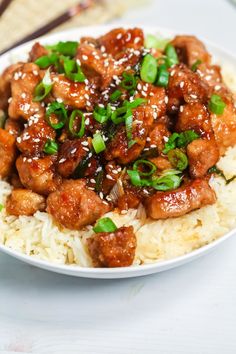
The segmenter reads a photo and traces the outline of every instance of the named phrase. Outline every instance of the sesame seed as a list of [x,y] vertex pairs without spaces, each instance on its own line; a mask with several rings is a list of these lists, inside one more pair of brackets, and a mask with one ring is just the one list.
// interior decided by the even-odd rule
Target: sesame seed
[[82,59],[84,60],[88,60],[88,56],[86,55],[82,55]]
[[111,177],[113,176],[110,176],[108,173],[106,176],[106,178],[110,180],[115,180]]
[[102,192],[100,192],[99,195],[102,200],[104,196]]
[[118,40],[122,38],[122,33],[119,33],[116,38],[118,39]]
[[80,145],[87,146],[89,145],[88,141],[84,141],[80,143],[82,144]]
[[91,180],[90,178],[90,182],[95,184],[96,182],[96,180],[92,178]]

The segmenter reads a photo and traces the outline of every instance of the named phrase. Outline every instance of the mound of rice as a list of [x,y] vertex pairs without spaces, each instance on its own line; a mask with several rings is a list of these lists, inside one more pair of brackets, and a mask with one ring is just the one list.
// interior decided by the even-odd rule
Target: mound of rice
[[[178,218],[155,221],[145,218],[144,210],[130,210],[124,215],[113,212],[107,214],[119,227],[125,225],[132,225],[136,233],[137,241],[137,246],[134,264],[146,264],[178,257],[210,243],[236,227],[236,179],[227,185],[222,177],[212,177],[210,183],[217,195],[217,202],[213,205],[207,206]],[[75,264],[84,267],[92,267],[92,263],[86,247],[86,239],[93,234],[92,225],[81,231],[62,230],[57,227],[50,215],[46,213],[38,212],[32,217],[22,216],[18,218],[6,215],[5,208],[0,213],[0,243],[19,252],[44,260],[60,264]],[[225,156],[221,158],[217,165],[224,173],[227,179],[231,178],[236,175],[236,146],[227,150]],[[11,192],[11,186],[6,182],[0,180],[0,204],[4,205],[7,197]],[[236,79],[231,70],[225,73],[225,81],[232,90],[236,92]]]
[[[113,212],[108,213],[107,216],[111,217],[118,226],[127,225],[133,225],[137,238],[137,246],[134,264],[145,264],[177,257],[209,243],[225,234],[236,226],[236,179],[227,185],[222,177],[213,177],[210,182],[217,195],[217,202],[213,205],[207,206],[178,218],[156,221],[145,219],[145,215],[139,210],[129,210],[127,214],[123,215]],[[60,264],[76,264],[83,267],[91,267],[92,263],[86,248],[86,239],[92,235],[92,226],[88,227],[82,231],[60,230],[47,213],[38,212],[32,217],[20,216],[22,217],[7,216],[4,208],[0,214],[0,242],[8,247],[31,256]],[[218,165],[224,172],[229,179],[236,174],[236,147],[229,149],[224,157],[219,161]],[[0,181],[0,203],[4,205],[7,197],[11,192],[11,187],[6,181]]]

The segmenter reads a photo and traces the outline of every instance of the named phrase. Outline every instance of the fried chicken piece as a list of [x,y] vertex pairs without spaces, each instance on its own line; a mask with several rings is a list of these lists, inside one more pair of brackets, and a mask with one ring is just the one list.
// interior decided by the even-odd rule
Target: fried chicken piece
[[0,109],[5,110],[7,109],[8,103],[8,99],[10,98],[11,94],[11,81],[13,77],[14,73],[18,68],[22,66],[22,63],[17,63],[11,65],[4,70],[0,77]]
[[187,154],[189,162],[189,166],[190,174],[193,178],[200,178],[206,175],[209,169],[215,165],[218,161],[220,156],[219,154],[219,150],[214,140],[198,139],[191,142],[187,147]]
[[121,126],[118,131],[114,137],[107,146],[107,148],[104,154],[106,160],[116,160],[120,164],[127,164],[133,161],[138,158],[146,143],[147,129],[143,126],[142,122],[135,124],[135,120],[140,121],[140,114],[137,119],[137,110],[132,114],[134,115],[133,122],[132,135],[132,139],[137,142],[130,147],[128,145],[127,133],[125,127]]
[[173,217],[178,217],[207,205],[214,204],[216,200],[216,196],[214,191],[211,188],[206,180],[202,179],[196,179],[184,185],[175,190],[163,192],[157,192],[152,196],[145,200],[145,206],[148,216],[154,219],[165,219]]
[[210,117],[217,145],[220,151],[220,155],[223,155],[228,147],[235,145],[236,141],[236,110],[234,102],[231,94],[227,91],[223,91],[219,94],[224,102],[225,102],[226,106],[222,115],[218,115],[211,113]]
[[[62,177],[66,178],[72,175],[75,170],[81,162],[81,161],[87,157],[88,151],[87,152],[88,147],[89,143],[87,141],[87,139],[78,139],[76,140],[66,140],[61,146],[59,150],[57,166],[57,170]],[[88,144],[85,146],[82,144]]]
[[198,74],[192,71],[183,64],[179,64],[181,65],[176,65],[171,68],[169,81],[168,88],[168,95],[169,99],[167,107],[169,113],[176,113],[178,110],[180,105],[184,103],[184,102],[188,103],[199,102],[203,103],[207,102],[208,96],[208,86],[200,78]]
[[91,238],[88,239],[88,249],[93,261],[95,267],[126,267],[132,265],[134,259],[136,246],[136,237],[133,230],[132,226],[127,227],[122,227],[111,233],[106,232],[94,234]]
[[85,180],[80,179],[78,180],[67,180],[62,183],[58,190],[50,194],[47,200],[47,212],[51,214],[59,224],[70,229],[78,230],[87,225],[92,224],[104,214],[109,211],[110,208],[107,202],[102,201],[100,197],[93,191],[87,188]]
[[56,136],[56,131],[51,127],[47,123],[44,118],[38,118],[40,119],[35,119],[32,123],[25,128],[22,134],[18,137],[17,142],[17,148],[26,156],[40,156],[42,153],[45,145],[48,140],[55,140]]
[[56,156],[48,156],[41,158],[34,159],[21,156],[16,160],[16,165],[19,175],[20,180],[24,187],[30,189],[34,192],[44,195],[47,195],[52,192],[56,190],[60,184],[61,184],[62,180],[60,176],[56,174],[55,169],[55,162]]
[[5,130],[0,128],[0,178],[4,178],[9,177],[13,169],[14,163],[16,158],[16,154],[15,137]]
[[91,109],[90,105],[88,106],[87,101],[92,105],[96,98],[96,93],[91,94],[86,88],[85,83],[75,82],[70,80],[61,74],[51,74],[52,78],[54,82],[51,93],[55,100],[63,101],[65,105],[68,105],[74,108],[81,109],[85,109],[86,107]]
[[100,48],[104,47],[105,49],[104,51],[109,54],[118,61],[119,66],[121,64],[125,66],[134,66],[140,61],[142,53],[144,42],[144,36],[143,31],[139,28],[126,29],[122,28],[118,28],[113,30],[112,30],[99,38],[97,41],[100,46]]
[[178,35],[173,39],[171,43],[175,48],[177,52],[180,62],[181,62],[187,65],[191,68],[194,63],[198,60],[201,60],[201,62],[208,64],[210,63],[211,57],[207,51],[205,46],[199,39],[194,36],[185,35]]
[[82,44],[84,45],[79,46],[76,58],[80,61],[82,70],[87,78],[91,81],[97,86],[102,89],[106,88],[113,81],[113,77],[121,75],[124,70],[123,65],[117,65],[114,59],[109,55],[104,57],[102,52],[98,49],[94,48],[94,47],[87,44]]
[[30,52],[29,53],[29,61],[34,62],[39,58],[43,56],[49,55],[47,54],[49,53],[48,51],[45,47],[38,42],[36,42],[32,47]]
[[18,216],[23,215],[29,216],[33,215],[38,211],[44,211],[46,207],[45,199],[46,198],[42,196],[29,190],[23,189],[14,189],[11,194],[7,199],[6,204],[6,212],[10,215]]
[[41,102],[34,102],[34,90],[37,85],[41,80],[40,72],[39,68],[36,64],[32,63],[26,63],[19,67],[14,73],[11,83],[12,99],[9,105],[8,111],[10,118],[14,119],[18,119],[23,118],[27,120],[36,113],[38,117],[42,117],[44,114],[44,109],[41,104]]

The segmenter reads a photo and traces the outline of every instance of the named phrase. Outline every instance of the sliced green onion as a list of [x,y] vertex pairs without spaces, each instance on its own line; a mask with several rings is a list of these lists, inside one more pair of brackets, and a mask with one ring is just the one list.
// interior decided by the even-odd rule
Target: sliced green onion
[[93,231],[96,233],[109,232],[113,232],[117,230],[117,226],[115,224],[110,218],[106,217],[97,221],[96,225],[93,227]]
[[93,135],[92,144],[94,149],[96,153],[97,154],[98,154],[106,149],[106,146],[101,134],[99,133],[97,133]]
[[[72,136],[80,138],[83,137],[83,136],[85,132],[85,118],[83,112],[79,110],[73,110],[69,119],[69,127],[68,125],[69,130],[72,135]],[[80,129],[77,131],[75,130],[74,125],[76,118],[77,118],[80,117],[81,119],[80,125]]]
[[155,58],[150,54],[147,54],[144,58],[141,66],[140,75],[142,81],[149,83],[154,83],[156,79],[157,75],[157,62]]
[[209,104],[210,105],[208,105],[211,112],[217,115],[222,115],[226,106],[225,102],[222,99],[219,95],[213,94],[210,99]]
[[45,74],[44,78],[43,79],[36,87],[34,91],[34,97],[33,101],[36,102],[41,101],[49,94],[52,89],[53,85],[53,83],[50,76],[50,69],[48,69]]
[[127,101],[124,101],[122,106],[113,111],[111,115],[111,119],[114,124],[119,124],[124,122],[125,120],[125,116],[127,113],[127,111],[138,107],[139,106],[144,103],[148,101],[147,100],[142,98],[138,98],[131,102]]
[[179,149],[172,149],[174,150],[170,150],[167,155],[170,162],[171,162],[172,166],[181,171],[185,170],[187,168],[188,164],[188,159],[186,155]]
[[84,82],[86,78],[83,72],[82,71],[81,67],[76,60],[67,58],[68,57],[63,57],[63,65],[66,77],[75,82]]
[[42,69],[44,69],[48,67],[57,63],[59,59],[58,55],[55,53],[53,53],[49,55],[45,55],[38,58],[35,62],[35,64],[39,66]]
[[136,108],[144,103],[148,102],[147,101],[146,99],[142,98],[137,98],[135,99],[131,102],[128,101],[124,101],[124,106],[126,106],[128,108],[132,108],[132,109]]
[[[140,176],[150,176],[157,170],[156,166],[152,162],[148,160],[144,160],[140,159],[141,160],[137,160],[133,165],[133,170],[138,171]],[[147,172],[140,171],[140,165],[149,168],[149,171]]]
[[136,77],[132,74],[125,72],[123,72],[122,77],[123,75],[123,79],[120,84],[121,87],[129,91],[135,90],[137,85],[137,81]]
[[57,44],[53,45],[46,46],[46,48],[59,53],[66,56],[74,57],[76,54],[79,43],[74,41],[68,41],[64,42],[58,42]]
[[173,45],[169,43],[169,45],[168,43],[165,49],[165,53],[167,57],[169,66],[171,67],[172,66],[179,63],[178,57],[175,49]]
[[112,112],[110,104],[108,104],[106,108],[104,107],[96,106],[93,112],[93,117],[94,115],[95,120],[102,124],[106,122],[111,116]]
[[122,106],[118,108],[114,111],[113,111],[111,115],[111,119],[114,124],[118,124],[123,123],[125,119],[124,116],[126,114],[127,110],[127,106],[125,105]]
[[0,212],[3,210],[4,206],[3,204],[0,204]]
[[131,109],[128,109],[125,116],[124,115],[126,129],[126,133],[128,142],[128,148],[131,148],[136,142],[136,141],[132,139],[132,129],[133,121],[133,117]]
[[[60,129],[64,126],[67,120],[67,110],[65,109],[65,105],[56,101],[48,105],[47,109],[46,110],[46,119],[49,125],[55,130]],[[55,124],[52,119],[52,114],[54,114],[56,117],[57,121]]]
[[152,183],[152,187],[157,190],[164,191],[175,189],[179,187],[181,183],[181,177],[177,176],[179,175],[171,174],[167,174],[169,175],[162,176],[153,180]]
[[148,34],[145,39],[145,43],[144,44],[145,48],[152,49],[152,48],[157,49],[164,50],[166,46],[169,41],[168,39],[158,38],[155,36],[151,34]]
[[166,87],[168,86],[169,78],[169,73],[165,65],[163,64],[164,65],[160,65],[158,69],[157,81],[156,82],[157,86]]
[[142,184],[142,183],[139,172],[135,170],[127,170],[127,174],[129,175],[131,182],[134,186],[141,186]]
[[43,151],[47,154],[50,155],[56,154],[58,150],[59,147],[57,143],[53,140],[49,140],[45,143]]
[[165,154],[166,154],[171,150],[176,148],[176,147],[180,148],[185,147],[194,140],[198,139],[199,137],[199,136],[196,132],[192,130],[188,130],[181,133],[177,133],[175,132],[170,136],[168,140],[165,144],[164,148],[162,152]]
[[202,60],[199,59],[195,61],[191,68],[191,70],[195,72],[200,64],[202,63]]
[[179,135],[176,141],[176,147],[180,148],[185,147],[190,143],[195,140],[199,138],[199,134],[198,134],[193,130],[188,130],[179,134]]
[[116,101],[121,97],[122,93],[120,90],[119,90],[115,90],[110,96],[111,103],[112,102]]

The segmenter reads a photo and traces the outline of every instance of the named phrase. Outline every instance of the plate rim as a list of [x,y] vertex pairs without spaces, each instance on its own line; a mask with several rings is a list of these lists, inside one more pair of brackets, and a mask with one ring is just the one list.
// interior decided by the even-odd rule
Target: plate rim
[[[4,245],[0,243],[0,251],[31,265],[58,273],[65,274],[73,276],[91,278],[112,278],[110,279],[140,276],[159,272],[176,267],[202,256],[212,250],[235,234],[236,234],[236,226],[235,228],[206,245],[180,256],[171,259],[158,261],[152,263],[141,265],[133,265],[128,267],[108,268],[100,268],[84,267],[76,265],[59,264],[55,262],[51,262],[27,255]],[[120,27],[125,28],[140,27],[147,33],[159,33],[170,36],[180,33],[181,31],[164,27],[125,23],[120,25],[116,24],[96,25],[79,27],[57,32],[42,36],[34,40],[25,43],[13,49],[12,49],[0,56],[0,63],[6,61],[11,61],[13,56],[20,52],[22,50],[24,52],[28,50],[32,44],[38,41],[48,43],[59,39],[60,36],[65,37],[67,36],[78,35],[78,39],[87,31],[90,33],[99,29],[99,33],[104,33],[109,30]],[[202,36],[198,36],[204,43],[208,47],[214,48],[212,50],[218,51],[236,62],[236,54],[231,52],[223,47],[212,42]],[[184,31],[187,35],[190,31]]]

